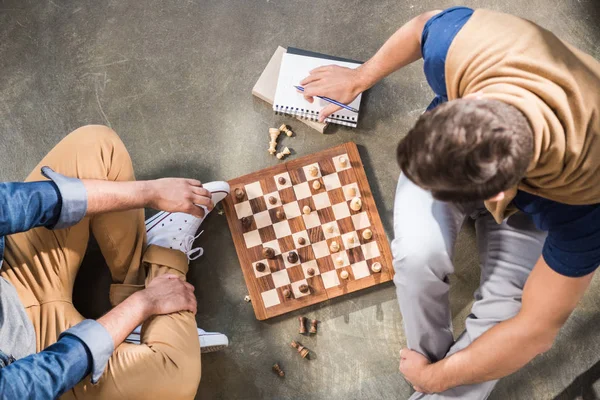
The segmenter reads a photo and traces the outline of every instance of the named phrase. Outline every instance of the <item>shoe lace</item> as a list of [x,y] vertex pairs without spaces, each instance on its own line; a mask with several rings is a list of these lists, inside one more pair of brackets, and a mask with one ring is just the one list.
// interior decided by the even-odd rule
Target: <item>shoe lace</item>
[[192,248],[194,241],[205,231],[200,231],[196,236],[188,235],[184,236],[183,240],[181,244],[181,249],[187,256],[190,261],[194,260],[202,256],[204,251],[202,247]]

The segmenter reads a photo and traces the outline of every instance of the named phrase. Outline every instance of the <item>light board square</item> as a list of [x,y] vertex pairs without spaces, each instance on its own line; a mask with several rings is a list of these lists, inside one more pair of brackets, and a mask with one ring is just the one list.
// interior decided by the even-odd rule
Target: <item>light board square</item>
[[309,215],[304,214],[302,215],[306,228],[308,229],[321,225],[321,222],[317,212],[316,211],[312,211]]
[[[278,207],[282,205],[279,193],[277,192],[273,192],[264,196],[264,200],[268,209],[272,209]],[[275,198],[277,200],[275,204],[270,204],[269,199],[271,196]]]
[[[343,186],[343,191],[346,201],[350,201],[354,197],[361,197],[360,191],[357,183],[352,183],[347,185]],[[349,190],[347,190],[351,188],[355,188],[355,196],[349,195]]]
[[261,244],[261,240],[260,235],[258,230],[254,230],[243,234],[243,235],[246,245],[247,248],[251,248],[257,246]]
[[[332,261],[336,269],[342,268],[346,266],[350,265],[348,255],[346,251],[341,251],[332,255],[331,254]],[[339,258],[343,261],[340,265],[338,262],[338,257]]]
[[[290,263],[287,258],[290,252],[285,252],[287,253],[282,253],[283,260],[284,262],[285,268],[290,268],[292,267],[300,264],[300,259],[298,256],[298,261],[295,263]],[[295,253],[295,250],[294,251]]]
[[312,260],[302,264],[302,268],[304,273],[305,278],[309,278],[310,276],[307,272],[308,268],[313,268],[315,272],[314,276],[320,275],[320,273],[317,262],[314,260]]
[[301,215],[301,211],[297,202],[293,202],[282,205],[287,218],[290,219],[297,217]]
[[327,241],[320,241],[322,242],[314,243],[312,246],[315,257],[317,259],[328,256],[330,254],[329,247],[327,243]]
[[[335,237],[340,236],[340,232],[339,227],[336,221],[332,221],[334,222],[327,223],[322,225],[322,227],[323,233],[326,239],[329,239]],[[333,229],[333,232],[328,232],[328,228],[330,225]]]
[[[292,235],[296,248],[301,248],[309,245],[310,243],[309,237],[307,231],[299,231],[301,232],[293,233]],[[297,240],[301,237],[305,238],[305,243],[304,245],[300,245]]]
[[249,200],[263,196],[263,192],[261,187],[260,182],[255,182],[245,186],[247,198]]
[[296,197],[298,200],[306,198],[311,196],[312,194],[310,190],[309,184],[306,182],[304,182],[297,185],[294,185],[294,190]]
[[295,298],[298,298],[309,295],[311,292],[310,288],[307,293],[304,293],[300,292],[299,287],[303,284],[307,284],[307,283],[306,279],[302,279],[302,280],[294,282],[291,284],[293,293],[294,293]]
[[277,240],[274,240],[269,242],[263,243],[263,248],[269,247],[273,249],[276,256],[277,255],[281,254],[281,252],[279,244]]
[[262,228],[267,226],[272,225],[272,222],[269,211],[264,211],[254,215],[254,218],[257,228]]
[[[358,235],[355,231],[353,231],[342,235],[342,240],[345,248],[347,249],[356,247],[360,246],[360,243]],[[352,238],[354,239],[352,243],[350,243],[349,239],[350,239]]]
[[332,206],[332,210],[337,221],[345,218],[350,217],[350,210],[347,203],[345,202],[341,202],[343,203],[339,203]]
[[354,276],[356,280],[364,278],[369,276],[370,274],[368,266],[366,262],[367,261],[361,261],[357,263],[356,263],[351,266]]
[[249,201],[245,201],[234,205],[238,219],[240,219],[244,217],[251,216],[253,212]]
[[[336,171],[340,171],[348,169],[352,168],[351,167],[351,163],[348,154],[342,154],[342,155],[334,157],[333,160]],[[340,161],[341,157],[346,159],[346,165],[345,167],[341,165]]]
[[323,177],[324,186],[327,191],[341,187],[341,185],[338,174],[337,173],[333,173]]
[[[266,259],[265,259],[252,263],[254,273],[257,278],[260,277],[269,275],[271,272]],[[265,271],[261,272],[257,271],[256,268],[256,264],[259,264],[257,263],[262,263],[266,266]]]
[[287,270],[283,269],[285,270],[280,270],[272,273],[271,275],[275,286],[277,288],[291,284],[290,283],[290,281],[289,276]]
[[[318,163],[313,163],[315,164],[310,164],[306,166],[303,167],[304,173],[307,180],[308,181],[310,181],[321,177],[321,171]],[[316,167],[318,172],[316,176],[312,176],[309,171],[312,166]]]
[[370,226],[370,222],[368,217],[367,212],[363,212],[352,216],[353,223],[356,230],[358,230],[366,228]]
[[285,220],[280,222],[273,224],[274,231],[277,238],[281,238],[292,235],[288,221]]
[[[288,172],[285,172],[274,176],[274,179],[277,189],[280,190],[293,186],[292,185],[290,176]],[[286,181],[283,185],[279,184],[279,177],[283,177]]]
[[361,246],[366,261],[380,256],[380,252],[376,241],[371,241]]
[[278,297],[277,289],[274,289],[261,293],[262,298],[265,308],[267,308],[280,304],[279,295]]
[[315,205],[315,208],[318,210],[331,206],[331,203],[328,194],[325,192],[321,193],[320,193],[313,196],[313,200]]
[[339,279],[337,274],[337,270],[332,270],[330,271],[324,272],[321,276],[323,283],[325,289],[327,289],[338,286],[340,284]]

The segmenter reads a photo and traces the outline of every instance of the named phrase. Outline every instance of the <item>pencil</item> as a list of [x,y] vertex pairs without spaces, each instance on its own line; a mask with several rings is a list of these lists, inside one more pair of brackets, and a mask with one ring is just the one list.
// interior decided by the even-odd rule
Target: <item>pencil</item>
[[[356,113],[360,112],[358,110],[354,108],[330,98],[322,96],[314,96],[336,105],[352,112]],[[304,88],[300,86],[294,86],[298,91],[304,92]]]

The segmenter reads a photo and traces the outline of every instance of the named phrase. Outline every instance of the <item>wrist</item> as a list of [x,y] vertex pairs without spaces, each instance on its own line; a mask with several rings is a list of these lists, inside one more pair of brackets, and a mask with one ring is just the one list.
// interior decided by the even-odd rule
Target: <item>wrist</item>
[[428,365],[426,369],[425,374],[427,386],[433,393],[438,393],[443,392],[451,388],[451,385],[447,382],[449,382],[449,378],[446,373],[444,359],[435,363]]
[[143,321],[155,314],[155,305],[153,299],[147,294],[147,290],[145,289],[132,294],[129,298],[134,304],[137,310],[138,309]]
[[356,69],[357,73],[357,78],[355,82],[355,96],[367,90],[377,83],[378,79],[371,69],[370,60]]
[[144,208],[156,208],[156,192],[154,188],[154,181],[150,180],[151,181],[138,181],[139,185],[140,185],[139,190],[140,197],[142,200]]

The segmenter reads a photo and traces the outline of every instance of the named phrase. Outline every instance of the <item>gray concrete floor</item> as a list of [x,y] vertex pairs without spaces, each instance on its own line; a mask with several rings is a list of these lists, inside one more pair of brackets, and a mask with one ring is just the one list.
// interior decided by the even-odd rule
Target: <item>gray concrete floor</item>
[[[207,180],[232,178],[275,164],[264,152],[268,128],[286,121],[298,135],[284,142],[301,156],[351,140],[358,143],[388,236],[392,237],[392,211],[395,185],[399,172],[394,160],[394,144],[403,136],[433,96],[417,63],[384,80],[367,94],[360,128],[353,130],[333,127],[324,136],[293,120],[274,116],[268,105],[251,97],[250,90],[277,46],[294,46],[366,61],[401,24],[423,11],[457,5],[458,1],[325,0],[234,0],[220,1],[108,0],[104,1],[0,0],[0,180],[21,180],[53,145],[76,127],[94,122],[114,127],[129,149],[140,180],[175,175]],[[405,342],[393,284],[384,285],[265,322],[259,322],[243,298],[247,292],[224,216],[210,215],[200,242],[206,255],[194,263],[188,279],[197,287],[199,305],[198,326],[227,333],[232,343],[227,351],[203,356],[203,376],[197,398],[210,399],[405,399],[412,391],[398,374],[398,352]],[[600,395],[599,283],[597,279],[561,333],[554,348],[517,373],[501,381],[492,395],[492,399],[593,399]],[[465,0],[463,4],[500,10],[532,19],[600,59],[600,6],[596,0],[519,0],[487,1]],[[453,277],[452,302],[457,334],[462,330],[479,277],[472,226],[467,225],[457,246],[457,274]],[[106,289],[110,279],[93,245],[78,282],[89,289],[75,291],[76,303],[87,316],[95,316],[107,306]],[[318,337],[301,339],[317,356],[313,361],[300,360],[287,343],[299,338],[295,317],[301,314],[322,320]],[[285,380],[278,379],[269,369],[278,360],[287,372]]]

